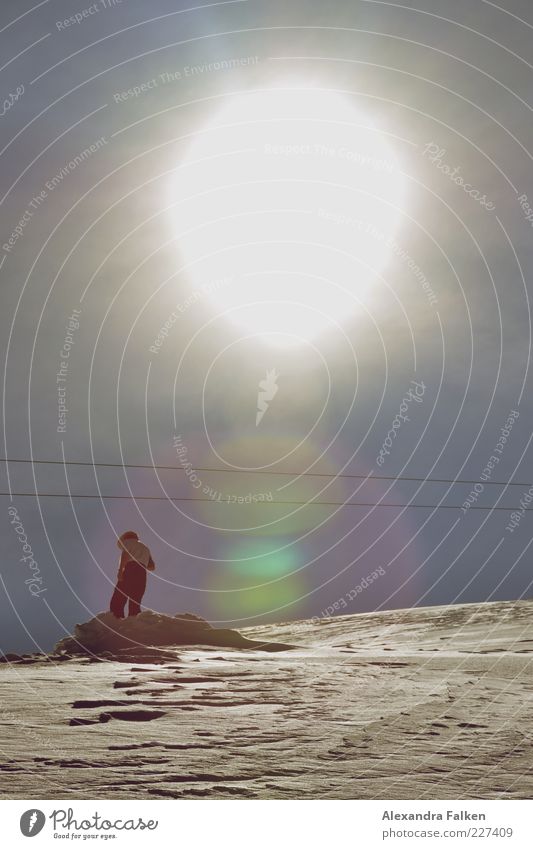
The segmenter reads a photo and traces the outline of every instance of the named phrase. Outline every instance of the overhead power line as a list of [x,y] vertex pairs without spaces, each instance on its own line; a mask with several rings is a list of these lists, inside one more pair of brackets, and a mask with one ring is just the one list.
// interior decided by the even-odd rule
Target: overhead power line
[[[479,484],[481,480],[453,479],[434,478],[428,477],[394,476],[353,474],[349,473],[297,472],[246,469],[237,469],[193,466],[193,470],[199,472],[206,472],[240,474],[254,474],[299,477],[327,477],[337,479],[346,479],[395,481],[472,485]],[[59,460],[44,460],[0,458],[0,463],[14,463],[40,465],[83,466],[81,467],[135,469],[168,470],[182,472],[186,471],[182,466],[116,463],[106,463],[85,461]],[[513,481],[490,481],[483,481],[483,485],[508,486],[519,486],[523,488],[528,488],[533,484]]]
[[[461,509],[462,505],[434,505],[389,503],[363,502],[294,501],[290,500],[245,502],[230,501],[226,498],[220,499],[189,497],[177,497],[133,495],[93,494],[78,493],[0,492],[0,496],[23,497],[58,498],[116,500],[191,502],[196,502],[233,505],[237,503],[241,505],[245,504],[277,505],[326,506],[338,506],[406,508],[415,508],[432,510],[437,509],[445,509],[456,510]],[[507,507],[499,506],[485,506],[471,505],[468,510],[494,510],[505,511],[522,510],[526,512],[533,512],[533,508],[531,509],[511,506]]]

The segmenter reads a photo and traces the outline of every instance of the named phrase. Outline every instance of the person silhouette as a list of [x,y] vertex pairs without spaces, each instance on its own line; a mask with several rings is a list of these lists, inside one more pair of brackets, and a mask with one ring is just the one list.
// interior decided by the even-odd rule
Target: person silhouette
[[140,604],[145,591],[147,578],[146,571],[155,571],[155,565],[148,547],[140,541],[137,533],[133,531],[127,531],[118,538],[117,545],[121,551],[120,561],[116,585],[110,603],[110,611],[116,618],[124,618],[125,606],[128,602],[128,617],[135,616],[141,612]]

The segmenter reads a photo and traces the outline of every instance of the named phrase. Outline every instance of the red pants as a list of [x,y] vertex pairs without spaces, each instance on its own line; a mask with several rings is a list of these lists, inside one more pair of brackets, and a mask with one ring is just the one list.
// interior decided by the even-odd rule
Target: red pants
[[110,611],[118,618],[124,618],[124,612],[127,601],[129,603],[129,616],[134,616],[139,614],[141,609],[140,604],[146,588],[146,569],[141,565],[135,562],[130,562],[125,565],[122,577],[117,583],[110,602]]

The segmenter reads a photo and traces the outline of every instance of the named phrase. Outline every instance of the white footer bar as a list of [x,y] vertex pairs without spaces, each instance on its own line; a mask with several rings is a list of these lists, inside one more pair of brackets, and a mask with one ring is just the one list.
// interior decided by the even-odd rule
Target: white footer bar
[[[0,800],[3,845],[44,847],[66,845],[193,847],[200,849],[278,849],[340,847],[344,849],[370,849],[374,847],[443,847],[496,847],[518,849],[531,849],[533,845],[532,825],[533,805],[532,801],[386,801],[174,800],[80,800]],[[36,844],[28,844],[33,837]]]

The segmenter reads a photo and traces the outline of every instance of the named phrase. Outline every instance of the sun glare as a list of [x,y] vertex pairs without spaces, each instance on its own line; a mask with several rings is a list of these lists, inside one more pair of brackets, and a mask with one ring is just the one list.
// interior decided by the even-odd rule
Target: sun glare
[[348,94],[294,85],[227,95],[186,146],[172,185],[173,223],[188,285],[194,290],[202,290],[216,312],[221,313],[248,333],[255,333],[276,345],[292,345],[307,341],[362,309],[375,307],[377,296],[385,297],[385,284],[381,278],[404,206],[404,182],[390,139],[358,108]]

